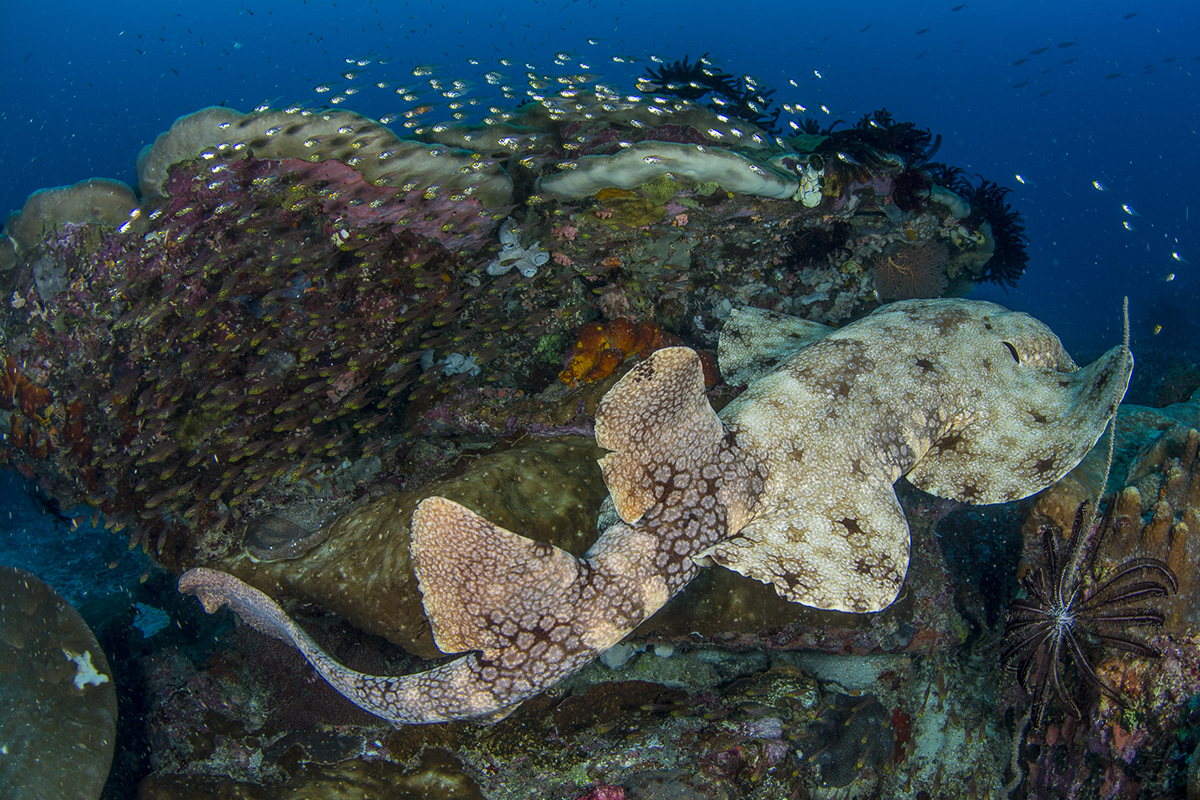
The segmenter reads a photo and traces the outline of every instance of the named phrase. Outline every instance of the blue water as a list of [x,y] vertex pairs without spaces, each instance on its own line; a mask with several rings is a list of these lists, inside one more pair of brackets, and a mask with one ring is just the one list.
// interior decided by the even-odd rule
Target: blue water
[[[1030,259],[1027,273],[1014,290],[985,285],[973,295],[1032,313],[1052,326],[1073,353],[1094,354],[1119,340],[1121,296],[1129,295],[1134,353],[1162,350],[1198,358],[1200,327],[1194,323],[1200,248],[1191,214],[1200,215],[1200,96],[1200,5],[1193,0],[1029,2],[971,0],[956,11],[957,0],[837,3],[660,1],[487,3],[283,0],[184,2],[10,2],[0,8],[0,214],[19,209],[30,192],[99,175],[133,183],[135,155],[178,116],[219,103],[247,112],[261,104],[320,103],[319,83],[346,84],[347,59],[391,59],[371,67],[363,89],[340,107],[377,117],[395,110],[394,96],[371,85],[376,80],[410,81],[413,65],[435,63],[439,73],[483,83],[482,72],[502,68],[522,90],[525,61],[552,72],[555,54],[564,51],[627,92],[649,62],[614,63],[611,56],[660,54],[670,60],[706,53],[735,75],[748,73],[777,89],[774,101],[801,103],[824,124],[840,117],[850,122],[881,107],[945,137],[937,159],[1013,188],[1009,201],[1026,216]],[[146,570],[146,561],[114,551],[110,535],[44,513],[15,476],[0,481],[0,562],[37,570],[76,604],[96,592],[120,592]],[[501,57],[518,62],[512,68],[497,67]]]
[[[774,100],[802,103],[824,123],[840,117],[852,122],[879,106],[944,136],[939,158],[1013,188],[1011,202],[1027,216],[1030,269],[1014,291],[986,287],[975,295],[1030,312],[1052,325],[1072,351],[1094,350],[1118,335],[1120,296],[1130,295],[1135,346],[1194,348],[1200,336],[1186,309],[1196,293],[1200,246],[1189,216],[1200,213],[1192,188],[1200,179],[1200,104],[1198,98],[1200,7],[1191,2],[970,2],[955,12],[956,2],[757,3],[740,6],[715,2],[541,2],[475,5],[437,2],[311,2],[265,3],[219,0],[199,6],[192,3],[6,3],[0,15],[0,175],[0,209],[19,209],[29,192],[98,175],[132,181],[135,155],[178,116],[206,105],[225,104],[241,110],[320,99],[312,87],[341,79],[348,58],[389,57],[390,65],[373,67],[365,84],[385,78],[415,82],[408,71],[416,64],[436,63],[440,73],[474,80],[504,57],[550,69],[556,52],[567,51],[628,91],[647,63],[613,64],[611,55],[683,57],[708,52],[732,73],[748,73],[777,88]],[[394,111],[393,94],[370,87],[341,106],[373,116]],[[524,69],[519,66],[503,71],[520,81]]]

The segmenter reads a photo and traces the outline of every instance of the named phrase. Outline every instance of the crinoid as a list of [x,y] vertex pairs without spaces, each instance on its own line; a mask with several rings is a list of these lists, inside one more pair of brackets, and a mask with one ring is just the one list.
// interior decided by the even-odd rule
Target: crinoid
[[1022,688],[1034,698],[1030,717],[1036,729],[1042,727],[1050,689],[1078,718],[1079,708],[1064,687],[1063,670],[1068,657],[1078,673],[1101,693],[1120,705],[1123,701],[1117,691],[1100,679],[1084,651],[1086,646],[1093,641],[1145,656],[1159,656],[1159,652],[1146,640],[1128,628],[1163,625],[1164,613],[1142,603],[1177,590],[1176,576],[1165,562],[1151,558],[1133,558],[1110,570],[1095,582],[1090,577],[1101,541],[1112,528],[1115,503],[1110,502],[1100,523],[1093,525],[1086,501],[1078,508],[1068,545],[1062,551],[1055,546],[1054,527],[1042,527],[1046,564],[1020,580],[1028,597],[1014,600],[1008,613],[1003,664],[1017,671]]
[[643,83],[652,91],[698,102],[711,92],[713,96],[707,103],[709,108],[719,113],[744,119],[771,133],[778,133],[778,118],[782,109],[770,109],[773,88],[760,85],[752,76],[743,76],[740,80],[718,68],[706,52],[692,64],[686,55],[683,60],[672,63],[660,61],[660,69],[649,68],[647,76],[640,80],[639,85]]

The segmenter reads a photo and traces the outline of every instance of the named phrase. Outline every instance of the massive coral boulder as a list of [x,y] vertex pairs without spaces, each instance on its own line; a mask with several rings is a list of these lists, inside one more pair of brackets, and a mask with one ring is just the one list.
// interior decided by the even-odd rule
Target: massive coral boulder
[[0,703],[4,710],[0,717],[0,795],[11,798],[28,797],[43,800],[95,800],[101,795],[113,756],[117,711],[116,693],[107,657],[79,613],[43,581],[23,570],[0,566]]

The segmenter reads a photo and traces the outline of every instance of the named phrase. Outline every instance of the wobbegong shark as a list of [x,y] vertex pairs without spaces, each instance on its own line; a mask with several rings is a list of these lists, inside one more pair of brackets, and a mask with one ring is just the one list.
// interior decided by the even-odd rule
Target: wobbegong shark
[[495,720],[579,669],[627,636],[709,565],[717,564],[773,586],[782,597],[810,607],[861,613],[879,612],[895,601],[907,573],[911,533],[893,485],[902,477],[930,494],[974,504],[1005,503],[1048,488],[1074,467],[1099,439],[1126,391],[1134,362],[1126,342],[1080,369],[1044,323],[990,303],[960,299],[896,302],[838,330],[761,310],[735,311],[721,332],[718,361],[727,382],[748,387],[717,415],[706,398],[702,367],[696,352],[684,347],[661,349],[633,367],[604,397],[596,414],[595,439],[608,452],[599,462],[620,521],[606,529],[582,559],[497,526],[444,497],[426,498],[413,515],[411,548],[423,602],[440,650],[467,655],[423,673],[388,678],[355,672],[334,661],[265,594],[224,573],[197,567],[180,577],[179,590],[195,594],[210,613],[227,604],[250,626],[295,645],[325,679],[352,702],[396,725],[467,719]]

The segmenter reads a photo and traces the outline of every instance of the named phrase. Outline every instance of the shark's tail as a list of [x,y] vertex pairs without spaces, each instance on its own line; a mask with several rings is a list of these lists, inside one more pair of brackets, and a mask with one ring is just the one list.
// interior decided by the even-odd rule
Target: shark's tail
[[433,701],[439,685],[456,682],[456,676],[471,674],[471,657],[462,658],[425,673],[399,677],[372,676],[352,670],[335,661],[302,629],[291,620],[277,603],[262,592],[227,574],[203,568],[195,568],[182,575],[178,584],[179,591],[196,595],[208,613],[213,613],[226,604],[247,623],[262,633],[293,643],[327,682],[355,704],[395,725],[444,721],[462,717],[449,715]]
[[[336,662],[267,595],[228,574],[198,567],[180,577],[179,591],[196,595],[210,614],[225,604],[259,632],[294,644],[323,678],[358,706],[397,725],[475,718],[500,719],[521,703],[594,658],[601,650],[582,644],[575,619],[586,565],[562,550],[517,535],[492,524],[457,503],[438,497],[423,500],[413,518],[413,551],[424,603],[439,648],[448,653],[478,651],[429,671],[405,676],[385,677],[362,674]],[[531,662],[542,662],[538,669],[530,669]]]

